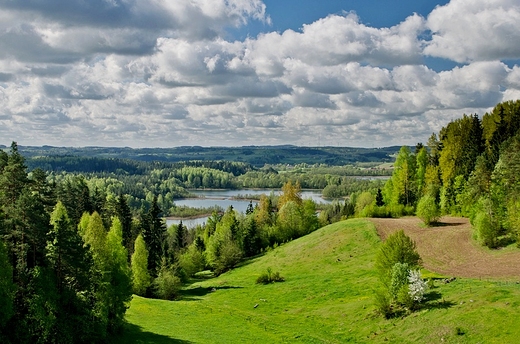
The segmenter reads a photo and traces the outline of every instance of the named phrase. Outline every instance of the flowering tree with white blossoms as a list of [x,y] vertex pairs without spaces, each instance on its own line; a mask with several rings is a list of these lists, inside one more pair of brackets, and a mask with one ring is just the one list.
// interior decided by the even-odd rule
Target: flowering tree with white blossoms
[[419,303],[424,299],[424,295],[428,289],[427,283],[421,278],[421,274],[419,270],[410,270],[408,277],[409,286],[408,284],[409,290],[409,294],[413,301]]

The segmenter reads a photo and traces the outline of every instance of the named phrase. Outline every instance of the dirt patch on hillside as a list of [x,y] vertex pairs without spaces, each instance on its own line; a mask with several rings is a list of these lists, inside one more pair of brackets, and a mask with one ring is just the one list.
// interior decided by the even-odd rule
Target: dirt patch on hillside
[[477,278],[520,278],[520,251],[512,251],[490,250],[480,246],[471,237],[471,226],[468,219],[456,217],[443,217],[438,226],[428,228],[424,227],[421,220],[415,217],[406,217],[398,219],[370,219],[375,225],[379,235],[383,240],[394,231],[401,229],[417,243],[417,249],[423,260],[423,264],[426,269],[449,276]]

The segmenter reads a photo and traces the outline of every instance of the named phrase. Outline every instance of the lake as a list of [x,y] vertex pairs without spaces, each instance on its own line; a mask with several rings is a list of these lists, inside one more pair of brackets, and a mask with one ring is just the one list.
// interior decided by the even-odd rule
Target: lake
[[[242,195],[259,195],[264,194],[268,195],[272,192],[276,195],[281,195],[281,189],[242,189],[240,190],[194,190],[190,192],[200,198],[183,199],[174,201],[177,206],[185,206],[197,208],[205,208],[218,206],[225,210],[230,206],[240,212],[245,213],[250,200],[242,200],[233,198]],[[301,195],[303,199],[311,199],[318,203],[331,203],[330,201],[323,199],[321,191],[317,190],[302,190]],[[201,217],[193,219],[182,219],[183,224],[190,229],[198,225],[202,225],[206,223],[208,217]],[[167,219],[166,223],[168,227],[173,224],[177,224],[182,220],[172,219]],[[257,203],[255,200],[253,204]]]

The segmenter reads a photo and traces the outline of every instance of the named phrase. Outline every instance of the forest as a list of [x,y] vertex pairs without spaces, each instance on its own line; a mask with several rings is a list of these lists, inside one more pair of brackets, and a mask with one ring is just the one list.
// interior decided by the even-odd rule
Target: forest
[[442,128],[438,134],[432,134],[425,146],[418,144],[413,152],[407,147],[402,147],[396,158],[392,177],[385,185],[378,203],[374,194],[366,194],[364,203],[359,205],[361,213],[366,216],[384,216],[416,213],[428,225],[435,222],[442,215],[468,216],[474,228],[474,235],[483,245],[494,248],[516,242],[520,243],[520,224],[518,217],[520,185],[518,181],[518,169],[520,161],[520,100],[500,103],[489,113],[480,118],[476,115],[464,115],[460,118],[452,121]]
[[[427,225],[434,225],[442,215],[466,216],[471,220],[475,237],[482,245],[495,248],[520,242],[520,224],[518,216],[520,186],[517,172],[520,165],[520,101],[500,103],[481,118],[476,115],[463,115],[431,135],[426,145],[419,143],[414,149],[404,145],[396,153],[392,169],[373,164],[331,166],[326,164],[266,165],[260,168],[248,163],[214,160],[148,162],[110,157],[74,156],[23,156],[14,141],[9,149],[0,151],[0,310],[0,341],[8,343],[29,343],[108,342],[122,331],[127,307],[133,295],[172,300],[176,298],[185,282],[202,271],[217,276],[235,267],[246,259],[308,234],[325,225],[351,217],[397,217],[416,214]],[[232,207],[213,212],[205,225],[189,230],[181,224],[166,227],[163,217],[175,209],[175,199],[189,196],[189,189],[206,188],[244,188],[248,187],[281,188],[281,196],[262,195],[255,207],[251,201],[246,213],[238,213]],[[339,199],[317,212],[316,203],[301,198],[302,187],[322,189],[324,194]],[[389,180],[358,180],[351,176],[389,175]]]

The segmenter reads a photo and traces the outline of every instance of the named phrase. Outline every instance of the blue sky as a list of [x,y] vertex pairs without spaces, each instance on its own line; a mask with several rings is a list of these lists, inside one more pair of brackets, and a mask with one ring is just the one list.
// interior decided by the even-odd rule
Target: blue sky
[[336,14],[340,15],[344,12],[353,12],[357,13],[364,23],[371,26],[380,28],[393,26],[403,21],[413,13],[417,13],[425,17],[438,5],[445,5],[449,1],[439,1],[383,0],[280,0],[268,0],[263,1],[266,6],[266,12],[272,21],[272,25],[250,25],[244,28],[242,33],[246,32],[254,36],[260,32],[278,31],[282,32],[288,29],[297,30],[301,29],[304,24],[308,24],[332,14]]
[[20,1],[0,0],[0,143],[8,144],[13,140],[22,145],[167,147],[188,145],[225,146],[289,144],[312,146],[321,145],[374,147],[425,142],[431,134],[463,114],[484,114],[499,102],[520,99],[520,3],[516,0],[394,1],[358,1],[190,0],[34,0]]

